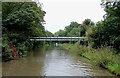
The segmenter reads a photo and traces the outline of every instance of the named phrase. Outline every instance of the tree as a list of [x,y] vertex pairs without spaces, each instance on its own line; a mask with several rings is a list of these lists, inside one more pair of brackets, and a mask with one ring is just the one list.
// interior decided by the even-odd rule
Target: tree
[[64,30],[60,30],[54,34],[55,36],[64,37],[65,35],[65,31]]
[[93,38],[94,45],[99,46],[97,47],[104,46],[112,46],[118,50],[119,52],[120,48],[120,21],[119,23],[120,19],[120,14],[119,16],[120,12],[120,9],[119,11],[120,7],[120,3],[119,1],[117,2],[113,2],[115,1],[111,2],[103,1],[102,3],[102,7],[103,5],[105,12],[106,10],[106,14],[104,16],[104,20],[100,22],[99,21],[95,28],[93,28],[93,33],[91,34],[92,40]]
[[[3,14],[2,17],[2,33],[3,33],[2,37],[3,45],[2,43],[3,52],[2,50],[3,54],[3,58],[4,56],[3,60],[10,59],[14,58],[15,55],[19,51],[20,54],[27,54],[25,53],[29,50],[27,49],[31,49],[35,46],[37,46],[43,44],[43,42],[37,42],[33,41],[35,42],[30,41],[29,37],[40,36],[46,36],[45,33],[46,33],[44,28],[43,24],[45,21],[44,22],[45,11],[42,10],[41,6],[38,6],[36,2],[3,2],[2,5],[3,9],[1,10],[3,11],[2,14]],[[11,47],[13,47],[14,44],[14,49],[17,49],[13,52],[15,53],[14,55],[12,50]]]
[[83,22],[83,24],[88,26],[92,25],[96,25],[95,24],[92,20],[91,22],[91,19],[85,19]]
[[[44,28],[42,24],[44,21],[43,16],[44,18],[45,12],[41,10],[41,7],[37,7],[37,5],[34,1],[34,3],[30,2],[22,2],[18,3],[14,2],[10,3],[12,2],[5,2],[7,3],[3,3],[3,27],[5,27],[9,32],[10,33],[18,33],[22,35],[29,36],[27,37],[32,36],[44,36],[43,32],[44,34],[44,31],[45,33]],[[8,9],[10,10],[7,10]]]
[[80,24],[76,22],[71,22],[70,25],[66,26],[64,30],[60,30],[54,34],[57,36],[66,36],[70,37],[68,36],[72,37],[76,37],[85,36],[86,30],[90,27],[94,25],[94,21],[93,23],[90,19],[85,19],[83,23],[84,24]]
[[67,34],[68,33],[74,28],[77,28],[81,25],[79,23],[75,22],[71,22],[69,26],[66,26],[64,30],[66,31],[66,36]]
[[80,29],[78,28],[74,28],[70,31],[71,32],[66,35],[69,37],[79,37],[80,35]]
[[46,31],[46,36],[49,37],[53,37],[54,36],[53,33],[49,32],[51,31]]

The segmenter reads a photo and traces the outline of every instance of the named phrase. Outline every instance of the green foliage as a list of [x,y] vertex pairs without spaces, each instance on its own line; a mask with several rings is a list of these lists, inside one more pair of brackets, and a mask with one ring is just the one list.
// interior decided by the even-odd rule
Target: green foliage
[[103,27],[101,22],[98,22],[94,28],[93,26],[91,33],[87,33],[90,35],[88,35],[89,41],[93,42],[94,44],[92,46],[97,48],[98,47],[102,46],[100,45],[105,45],[104,40],[104,33],[102,29]]
[[64,30],[60,30],[58,31],[53,35],[55,36],[64,37],[65,35],[65,31]]
[[67,35],[67,36],[74,37],[79,37],[80,35],[80,29],[78,28],[73,28]]
[[54,36],[53,33],[52,33],[48,31],[46,31],[46,36],[49,37],[53,37]]
[[92,19],[85,19],[83,22],[83,24],[89,26],[94,25],[96,24],[92,21],[90,20]]
[[83,22],[83,24],[80,24],[76,22],[71,22],[70,25],[66,26],[64,30],[60,30],[53,35],[58,36],[62,36],[65,37],[63,36],[72,37],[76,37],[85,36],[86,30],[93,25],[94,25],[94,21],[93,23],[90,19],[85,19]]
[[116,52],[114,52],[115,50],[108,47],[101,48],[97,49],[93,49],[92,47],[88,47],[79,45],[76,45],[78,42],[74,45],[70,44],[59,44],[62,46],[71,51],[76,52],[80,55],[90,60],[92,64],[99,66],[101,66],[108,69],[109,70],[117,75],[120,75],[120,69],[119,71],[120,67],[120,56],[114,53]]
[[[44,22],[43,18],[45,14],[45,12],[41,10],[41,7],[37,7],[37,4],[36,3],[28,2],[20,2],[18,3],[14,2],[10,3],[12,2],[6,2],[2,4],[3,6],[3,27],[4,27],[11,33],[18,33],[22,35],[29,36],[27,37],[32,36],[44,36],[44,34],[42,34],[46,31],[44,31],[44,27],[42,25],[43,21]],[[11,9],[9,10],[6,9]]]
[[93,42],[93,47],[109,46],[112,46],[117,49],[119,53],[120,47],[120,21],[119,23],[120,19],[120,14],[119,16],[120,12],[120,9],[119,11],[120,7],[120,2],[104,2],[103,1],[102,6],[104,6],[106,12],[106,16],[105,14],[104,17],[105,19],[102,21],[97,23],[96,25],[97,26],[92,29],[93,31],[90,35],[89,33],[89,37],[92,37],[90,38],[91,40],[89,41]]
[[[13,58],[13,60],[16,56],[16,55],[18,52],[20,56],[26,55],[29,49],[33,49],[36,46],[43,44],[43,42],[41,42],[39,43],[30,41],[29,37],[40,36],[46,36],[45,33],[46,33],[44,28],[43,24],[45,21],[44,22],[45,11],[42,10],[41,6],[37,6],[39,5],[35,2],[3,2],[2,5],[2,15],[3,13],[2,18],[2,27],[3,25],[2,29],[3,33],[2,39],[3,43],[2,45],[3,49],[2,53],[3,51],[4,60]],[[14,48],[11,49],[15,49],[14,53],[17,53],[15,54],[14,55],[10,48],[11,44],[13,46],[14,44]]]
[[2,46],[4,47],[8,47],[9,45],[8,46],[9,42],[8,39],[8,35],[7,34],[3,34],[2,37]]
[[[80,26],[80,24],[76,22],[71,22],[69,26],[66,26],[64,30],[65,30],[65,36],[74,36],[76,34],[75,30],[77,29],[77,33],[78,33],[80,32],[77,28],[81,27]],[[79,36],[77,35],[81,36],[79,34],[76,35]],[[76,29],[72,29],[75,28],[76,28]]]
[[81,44],[80,43],[80,41],[78,41],[74,44],[77,45]]

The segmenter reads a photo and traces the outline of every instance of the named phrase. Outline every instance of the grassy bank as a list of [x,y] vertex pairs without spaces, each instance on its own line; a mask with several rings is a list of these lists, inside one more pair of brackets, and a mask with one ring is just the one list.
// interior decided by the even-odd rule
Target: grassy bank
[[115,54],[115,50],[108,48],[103,48],[97,49],[97,50],[90,47],[83,46],[79,45],[71,44],[58,44],[60,45],[71,51],[77,52],[78,54],[90,60],[91,60],[91,62],[95,65],[99,65],[97,66],[103,67],[107,69],[116,75],[120,76],[120,55]]

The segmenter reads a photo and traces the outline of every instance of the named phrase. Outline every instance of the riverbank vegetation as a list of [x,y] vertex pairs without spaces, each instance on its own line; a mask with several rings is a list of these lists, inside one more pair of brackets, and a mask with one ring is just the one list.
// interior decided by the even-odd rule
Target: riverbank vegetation
[[[78,42],[74,44],[60,44],[63,46],[72,51],[76,52],[82,56],[87,58],[92,61],[95,65],[98,65],[108,69],[109,70],[117,75],[120,75],[120,21],[119,23],[120,19],[120,2],[115,2],[113,1],[109,2],[102,0],[101,6],[105,8],[104,9],[106,13],[103,17],[105,19],[98,22],[95,24],[89,19],[84,20],[82,24],[79,24],[76,26],[77,22],[76,24],[72,24],[72,23],[63,30],[61,30],[55,33],[55,35],[61,36],[83,36],[89,38],[82,41]],[[76,29],[76,27],[80,28],[78,32]],[[88,44],[86,45],[85,41],[86,42],[87,40]],[[64,33],[67,32],[67,35]],[[74,29],[75,33],[73,31]],[[71,28],[72,27],[74,28]],[[79,32],[79,35],[78,34]]]
[[119,71],[120,67],[120,55],[119,55],[114,52],[117,52],[113,49],[107,47],[103,47],[98,49],[94,49],[91,47],[87,47],[82,45],[78,45],[77,43],[75,44],[60,44],[58,45],[62,46],[71,51],[76,52],[81,56],[82,56],[90,60],[93,64],[94,65],[96,65],[107,69],[113,73],[117,75],[120,75],[120,69]]
[[48,36],[52,34],[48,31],[45,31],[43,24],[45,23],[44,18],[46,12],[42,10],[42,5],[40,3],[32,2],[3,2],[2,5],[2,36],[2,53],[3,61],[7,61],[12,59],[16,59],[17,57],[21,57],[27,54],[28,51],[39,45],[43,45],[44,43],[45,42],[30,41],[29,37],[33,37],[37,36],[38,37],[43,36]]

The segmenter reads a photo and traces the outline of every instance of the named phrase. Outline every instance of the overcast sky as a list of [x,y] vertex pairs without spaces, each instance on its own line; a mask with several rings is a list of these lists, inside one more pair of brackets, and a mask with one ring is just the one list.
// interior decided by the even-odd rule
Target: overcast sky
[[103,20],[103,16],[105,13],[103,8],[101,8],[101,4],[100,6],[101,0],[39,0],[40,3],[43,3],[43,7],[42,8],[46,13],[45,18],[44,18],[46,22],[46,24],[44,25],[47,30],[53,33],[56,32],[61,29],[64,29],[64,27],[69,25],[71,23],[69,22],[75,21],[79,23],[83,23],[81,22],[85,20],[84,19],[88,18],[95,22],[102,20]]

